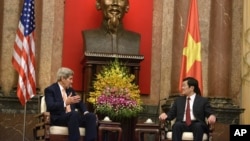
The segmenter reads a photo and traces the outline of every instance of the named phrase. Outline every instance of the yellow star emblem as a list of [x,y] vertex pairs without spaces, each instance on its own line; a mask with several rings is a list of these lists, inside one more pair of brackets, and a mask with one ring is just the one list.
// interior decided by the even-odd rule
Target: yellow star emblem
[[183,50],[183,56],[184,54],[187,58],[187,63],[186,63],[187,65],[186,67],[187,73],[191,67],[194,63],[196,61],[201,61],[201,45],[200,41],[196,43],[194,39],[193,38],[190,33],[188,33],[187,44],[187,48],[186,46]]

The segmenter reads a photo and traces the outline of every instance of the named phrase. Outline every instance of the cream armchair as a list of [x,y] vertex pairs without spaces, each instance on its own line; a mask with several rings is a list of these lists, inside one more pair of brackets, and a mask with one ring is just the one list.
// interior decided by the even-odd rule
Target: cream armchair
[[[48,112],[46,112],[46,107],[45,98],[43,95],[41,98],[40,107],[41,113],[34,117],[38,119],[38,123],[35,126],[33,130],[34,138],[35,141],[68,141],[68,129],[67,127],[50,125],[50,113]],[[78,129],[80,130],[81,141],[84,141],[85,132],[85,128],[82,127]]]
[[[171,130],[173,123],[174,125],[175,119],[171,121],[162,122],[160,126],[161,126],[161,137],[162,141],[171,141],[172,139],[172,130]],[[209,125],[208,123],[209,128],[209,132],[208,134],[206,133],[203,134],[203,140],[201,141],[212,141],[212,134],[214,130],[214,125]],[[191,141],[195,140],[193,138],[193,133],[191,132],[183,132],[182,136],[182,140],[185,141]]]

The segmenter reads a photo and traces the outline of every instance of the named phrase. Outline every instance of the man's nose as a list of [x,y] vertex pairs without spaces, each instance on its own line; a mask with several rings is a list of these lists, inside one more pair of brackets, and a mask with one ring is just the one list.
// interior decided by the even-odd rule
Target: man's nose
[[113,0],[112,4],[118,4],[118,0]]

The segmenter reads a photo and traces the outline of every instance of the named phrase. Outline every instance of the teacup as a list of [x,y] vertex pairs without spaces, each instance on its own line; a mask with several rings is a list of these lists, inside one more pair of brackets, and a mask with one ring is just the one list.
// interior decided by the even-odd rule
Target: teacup
[[153,123],[152,119],[148,118],[145,123]]
[[110,121],[110,118],[107,116],[105,116],[103,120],[104,121]]

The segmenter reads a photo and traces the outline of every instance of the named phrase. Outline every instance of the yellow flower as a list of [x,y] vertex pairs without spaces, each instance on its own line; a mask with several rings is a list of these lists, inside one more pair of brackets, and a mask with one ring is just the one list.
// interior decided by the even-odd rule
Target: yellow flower
[[88,102],[92,103],[96,109],[97,112],[108,114],[112,117],[120,117],[118,118],[136,116],[142,109],[140,95],[140,91],[138,86],[134,82],[135,76],[132,74],[130,74],[128,68],[123,64],[118,61],[118,59],[115,59],[114,61],[107,65],[103,67],[103,69],[96,75],[96,79],[93,84],[93,87],[94,91],[90,92],[90,97],[86,100],[88,100]]

